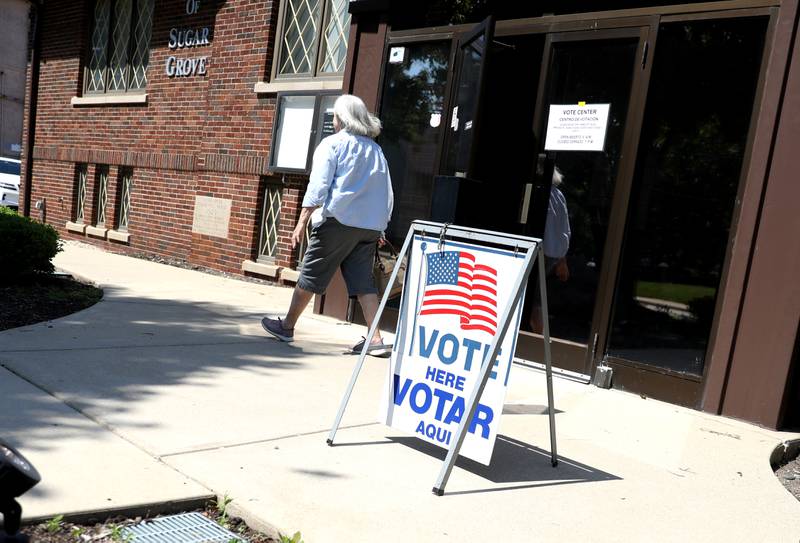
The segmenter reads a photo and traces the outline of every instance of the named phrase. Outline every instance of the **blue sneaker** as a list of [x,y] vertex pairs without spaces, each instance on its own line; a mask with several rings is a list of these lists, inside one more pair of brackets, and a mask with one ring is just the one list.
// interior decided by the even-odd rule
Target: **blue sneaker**
[[289,329],[284,328],[280,318],[274,319],[265,317],[261,320],[262,328],[270,334],[281,341],[286,342],[292,342],[294,330],[293,328]]

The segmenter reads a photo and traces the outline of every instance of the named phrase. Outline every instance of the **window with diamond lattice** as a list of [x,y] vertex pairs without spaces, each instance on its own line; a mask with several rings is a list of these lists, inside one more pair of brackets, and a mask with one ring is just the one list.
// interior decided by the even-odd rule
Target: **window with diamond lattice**
[[91,36],[91,46],[86,73],[85,90],[87,94],[108,93],[120,93],[143,90],[146,86],[154,0],[94,0],[93,21]]
[[75,223],[84,223],[84,213],[86,193],[87,171],[87,164],[76,164],[75,195]]
[[129,168],[121,168],[118,181],[118,199],[117,230],[123,232],[128,230],[130,210],[131,192],[133,171]]
[[278,242],[278,232],[282,199],[282,189],[281,185],[273,184],[267,184],[265,189],[260,236],[258,260],[263,261],[270,262],[274,261],[277,252]]
[[348,0],[283,0],[281,6],[281,28],[279,32],[277,61],[274,73],[274,78],[307,78],[331,76],[341,76],[344,70],[346,60],[350,21],[348,10]]
[[98,165],[96,168],[96,177],[95,192],[96,196],[95,217],[94,225],[98,226],[105,226],[106,218],[106,209],[108,198],[108,166],[102,165]]

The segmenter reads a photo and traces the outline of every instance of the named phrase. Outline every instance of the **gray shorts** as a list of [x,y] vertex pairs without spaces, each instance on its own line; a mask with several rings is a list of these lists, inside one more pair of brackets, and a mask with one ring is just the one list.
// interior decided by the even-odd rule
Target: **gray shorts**
[[337,269],[340,267],[350,296],[378,293],[374,283],[373,272],[376,244],[381,232],[344,225],[329,216],[322,224],[312,230],[308,247],[305,254],[297,286],[318,295],[324,293]]

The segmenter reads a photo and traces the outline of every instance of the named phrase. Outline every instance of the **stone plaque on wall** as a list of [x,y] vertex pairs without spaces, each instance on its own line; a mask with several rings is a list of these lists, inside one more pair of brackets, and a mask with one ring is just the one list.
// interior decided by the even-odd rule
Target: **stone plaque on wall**
[[192,229],[192,232],[205,235],[223,238],[227,238],[228,234],[231,205],[231,200],[202,196],[196,196]]

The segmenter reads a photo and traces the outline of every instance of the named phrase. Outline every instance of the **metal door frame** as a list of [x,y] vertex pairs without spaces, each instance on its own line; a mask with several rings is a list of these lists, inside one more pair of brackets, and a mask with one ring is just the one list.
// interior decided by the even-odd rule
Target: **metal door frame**
[[[603,362],[614,368],[614,379],[621,382],[624,388],[631,388],[642,394],[654,394],[659,398],[698,409],[703,397],[716,345],[733,247],[739,224],[740,205],[735,205],[731,215],[729,231],[711,327],[704,355],[704,367],[701,375],[686,373],[605,354]],[[691,21],[756,17],[768,17],[767,25],[754,97],[748,133],[746,137],[736,196],[736,201],[741,203],[747,183],[748,171],[754,144],[770,56],[772,51],[771,44],[778,18],[778,9],[773,2],[746,2],[754,5],[746,6],[744,2],[739,2],[739,7],[733,6],[725,11],[680,13],[660,16],[657,24]],[[609,311],[603,334],[603,354],[606,350],[610,334],[616,276],[611,285],[611,297],[608,301]],[[621,245],[616,264],[618,271],[622,256]],[[622,224],[624,236],[625,220]]]
[[461,32],[471,29],[474,25],[459,25],[455,26],[427,28],[409,31],[388,32],[384,45],[383,61],[380,70],[379,93],[375,111],[380,112],[383,106],[386,77],[386,67],[389,56],[389,51],[391,47],[433,42],[450,42],[450,50],[448,63],[447,78],[444,91],[444,97],[441,121],[443,128],[438,140],[434,163],[434,175],[441,170],[447,132],[446,128],[450,110],[452,90],[458,47],[458,37]]
[[[749,183],[747,165],[750,161],[768,64],[772,51],[772,40],[782,0],[731,0],[696,4],[683,4],[601,12],[582,13],[496,21],[495,37],[547,34],[542,68],[544,75],[549,67],[549,53],[553,40],[581,39],[589,33],[598,37],[601,32],[635,28],[646,37],[639,42],[638,58],[642,59],[644,42],[647,46],[645,64],[634,73],[622,149],[637,151],[638,147],[646,102],[659,25],[668,22],[761,16],[770,16],[749,135],[740,179],[739,196]],[[636,160],[635,153],[626,153],[620,163],[615,183],[603,256],[604,262],[599,282],[592,323],[593,332],[598,334],[593,358],[588,347],[584,371],[593,374],[607,347],[614,291],[620,263],[622,244]],[[716,348],[718,328],[723,307],[733,241],[739,228],[739,207],[734,210],[715,312],[706,353],[706,362],[702,376],[685,375],[629,361],[612,359],[608,362],[619,372],[615,377],[637,389],[636,383],[645,385],[647,389],[671,387],[676,393],[669,393],[667,400],[696,407],[700,402],[712,362],[711,355]],[[429,41],[451,41],[450,56],[443,108],[449,112],[451,108],[452,90],[459,34],[474,28],[474,24],[465,24],[386,32],[384,59],[388,58],[389,46]],[[436,171],[441,173],[446,133],[446,129],[440,137],[436,157]],[[378,103],[378,112],[382,106],[385,72],[385,62],[381,64]],[[540,76],[536,109],[539,113],[546,78]],[[540,112],[535,125],[541,126]]]
[[[549,41],[553,34],[576,34],[597,29],[614,29],[630,27],[648,27],[649,46],[643,70],[634,76],[641,79],[642,86],[636,94],[632,92],[629,113],[634,100],[641,100],[637,113],[634,151],[638,149],[652,67],[659,27],[663,23],[749,17],[769,17],[762,60],[753,108],[750,130],[747,138],[737,196],[739,201],[747,184],[748,172],[769,61],[772,51],[772,41],[778,17],[779,0],[736,0],[702,5],[679,5],[628,11],[630,16],[615,17],[608,13],[556,16],[550,21],[539,19],[518,20],[498,23],[496,37],[547,32]],[[623,387],[655,394],[660,398],[697,408],[702,399],[712,362],[711,356],[715,350],[732,250],[739,223],[739,205],[734,210],[716,305],[705,356],[706,361],[702,376],[687,374],[637,362],[606,356],[606,362],[615,369],[614,381],[623,383]],[[594,358],[587,357],[588,378],[592,377],[599,363],[603,361],[607,347],[613,308],[613,300],[622,253],[622,245],[633,178],[635,173],[636,155],[628,156],[626,167],[630,169],[625,186],[615,185],[604,254],[604,269],[610,262],[614,268],[601,275],[592,326],[596,326],[597,344]],[[632,118],[628,117],[624,139],[628,137]],[[612,251],[610,245],[612,233],[618,243]],[[543,91],[537,95],[537,113],[543,96]],[[618,182],[623,168],[622,162],[617,175]],[[541,126],[541,119],[536,119],[536,126]],[[545,83],[540,76],[540,87]],[[550,62],[547,56],[542,62]],[[659,393],[667,389],[665,396]],[[600,300],[601,288],[604,298]],[[545,55],[549,47],[546,43]],[[623,147],[628,148],[627,140]]]
[[[611,19],[604,21],[604,27],[593,30],[572,30],[564,32],[548,32],[544,47],[533,125],[535,137],[541,147],[545,133],[545,105],[543,101],[550,83],[550,62],[554,43],[583,42],[621,38],[639,39],[631,68],[632,72],[631,84],[621,147],[620,162],[615,176],[602,262],[593,309],[589,336],[585,345],[551,337],[554,349],[566,351],[569,362],[565,365],[560,363],[561,368],[581,374],[588,378],[592,376],[605,348],[605,334],[610,318],[610,307],[618,264],[615,258],[621,245],[629,194],[632,181],[649,79],[652,54],[654,48],[655,36],[652,27],[658,24],[657,17],[638,17],[622,21]],[[533,342],[532,348],[541,340],[537,334],[520,332],[521,336],[527,337],[524,343]],[[574,23],[569,23],[569,27],[574,28]]]

